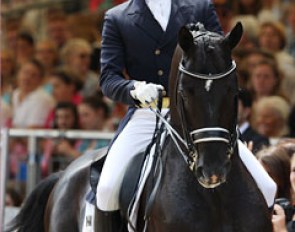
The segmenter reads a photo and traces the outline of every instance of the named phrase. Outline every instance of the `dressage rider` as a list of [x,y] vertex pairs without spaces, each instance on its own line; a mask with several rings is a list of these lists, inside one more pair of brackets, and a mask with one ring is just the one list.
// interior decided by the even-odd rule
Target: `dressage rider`
[[[102,35],[101,60],[101,79],[100,83],[103,93],[112,100],[122,102],[130,106],[127,114],[119,127],[121,131],[109,150],[97,189],[97,206],[103,214],[105,220],[103,232],[118,231],[112,224],[113,219],[119,215],[119,204],[118,199],[120,186],[128,163],[134,155],[145,149],[152,137],[155,127],[155,114],[147,108],[135,107],[141,104],[150,105],[158,96],[158,90],[168,90],[168,81],[170,66],[174,50],[177,44],[177,33],[182,26],[191,23],[201,22],[207,30],[222,33],[214,7],[210,0],[130,0],[107,11],[105,17]],[[276,188],[274,182],[267,176],[250,151],[243,145],[239,143],[240,156],[261,190],[269,206],[273,204]]]

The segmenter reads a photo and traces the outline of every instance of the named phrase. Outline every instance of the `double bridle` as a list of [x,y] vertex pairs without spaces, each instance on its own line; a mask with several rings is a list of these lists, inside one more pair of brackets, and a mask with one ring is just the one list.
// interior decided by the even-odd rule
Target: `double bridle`
[[[237,142],[238,136],[237,127],[231,132],[227,129],[219,127],[209,127],[197,129],[193,130],[189,132],[187,129],[183,106],[183,101],[180,108],[181,121],[182,119],[183,132],[186,142],[186,146],[189,152],[188,152],[187,156],[190,169],[193,170],[197,161],[198,155],[195,146],[201,143],[212,142],[225,142],[228,146],[228,154],[230,157],[233,153]],[[230,69],[223,73],[213,74],[205,74],[193,73],[185,69],[185,68],[180,61],[179,68],[179,72],[184,74],[192,78],[206,80],[215,80],[228,77],[236,70],[236,64],[233,60]]]

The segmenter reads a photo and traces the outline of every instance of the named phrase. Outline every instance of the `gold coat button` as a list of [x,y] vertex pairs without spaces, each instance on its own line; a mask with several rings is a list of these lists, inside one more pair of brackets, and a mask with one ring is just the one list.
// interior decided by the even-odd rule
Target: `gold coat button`
[[154,55],[160,55],[161,52],[160,49],[156,49],[154,53],[156,54]]
[[158,73],[158,76],[162,76],[164,73],[162,69],[159,69],[157,73]]

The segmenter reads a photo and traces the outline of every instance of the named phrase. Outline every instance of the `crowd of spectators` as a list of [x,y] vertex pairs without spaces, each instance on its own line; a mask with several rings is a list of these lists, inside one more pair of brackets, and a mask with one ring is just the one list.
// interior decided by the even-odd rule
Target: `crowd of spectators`
[[[19,12],[14,11],[13,7],[20,8],[24,5],[33,5],[37,3],[33,1],[12,1],[4,1],[4,8],[10,6],[7,12],[3,10],[2,25],[4,29],[1,43],[1,97],[0,126],[9,128],[30,129],[85,130],[89,131],[93,130],[101,132],[115,132],[119,122],[126,112],[127,106],[107,100],[100,91],[99,82],[100,35],[104,10],[108,7],[99,5],[97,1],[89,1],[88,8],[68,7],[79,2],[74,0],[71,4],[59,4],[53,3]],[[63,138],[49,139],[38,139],[38,155],[42,176],[50,175],[50,172],[65,168],[71,161],[89,149],[97,149],[108,144],[110,140],[67,139]],[[9,181],[25,180],[23,168],[28,156],[28,141],[23,138],[11,138],[9,146]],[[109,1],[108,8],[123,1]]]
[[[126,111],[126,106],[111,101],[103,96],[99,87],[99,67],[100,35],[103,22],[103,9],[107,4],[95,5],[94,1],[89,1],[89,9],[69,13],[63,8],[49,7],[42,11],[42,17],[37,19],[28,13],[15,17],[8,17],[2,22],[5,26],[4,36],[1,52],[1,126],[12,128],[51,128],[63,130],[72,129],[104,131],[115,131],[118,123]],[[239,126],[241,130],[241,135],[273,178],[280,183],[278,196],[293,199],[292,189],[290,184],[285,183],[281,186],[282,179],[289,175],[290,160],[295,150],[285,146],[288,155],[282,153],[282,144],[287,138],[291,138],[287,144],[294,144],[295,131],[295,1],[289,0],[212,0],[215,5],[220,22],[225,34],[239,21],[243,24],[244,32],[241,42],[233,52],[233,57],[237,64],[238,81],[243,93],[239,96]],[[42,151],[41,165],[44,174],[48,173],[48,164],[52,154],[73,159],[82,154],[88,149],[98,148],[106,145],[108,141],[71,140],[57,139],[42,141],[40,146]],[[16,140],[11,143],[11,177],[16,176],[18,169],[17,159],[25,157],[26,151],[26,142],[22,140]],[[243,133],[251,127],[251,134]]]

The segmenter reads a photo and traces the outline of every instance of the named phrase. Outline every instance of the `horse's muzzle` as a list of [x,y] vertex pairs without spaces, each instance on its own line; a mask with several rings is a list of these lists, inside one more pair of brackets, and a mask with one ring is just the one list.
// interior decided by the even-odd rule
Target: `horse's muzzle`
[[211,172],[208,174],[209,172],[206,172],[202,167],[198,167],[196,171],[196,176],[199,183],[202,187],[207,188],[215,188],[224,183],[225,181],[226,183],[226,177],[228,172],[228,168],[226,166],[221,173],[220,171],[217,175],[217,172]]

